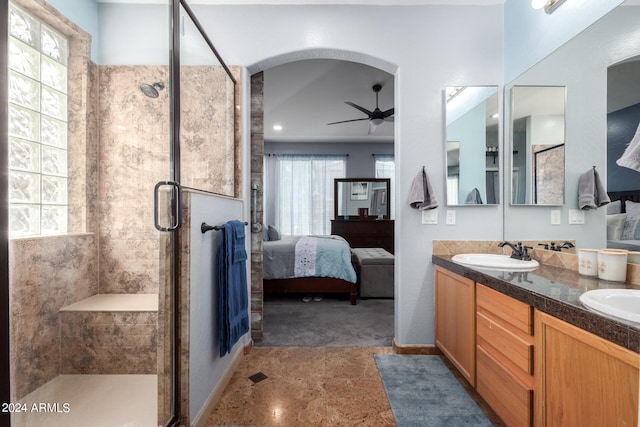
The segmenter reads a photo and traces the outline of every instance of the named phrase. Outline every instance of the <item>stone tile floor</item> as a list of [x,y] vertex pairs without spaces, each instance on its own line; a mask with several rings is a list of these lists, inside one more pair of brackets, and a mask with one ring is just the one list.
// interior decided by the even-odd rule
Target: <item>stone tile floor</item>
[[[243,359],[226,388],[220,401],[208,418],[206,425],[281,426],[293,427],[298,426],[373,426],[377,427],[396,426],[373,356],[377,354],[393,354],[393,347],[254,347]],[[496,425],[501,425],[498,419],[467,383],[463,385]]]

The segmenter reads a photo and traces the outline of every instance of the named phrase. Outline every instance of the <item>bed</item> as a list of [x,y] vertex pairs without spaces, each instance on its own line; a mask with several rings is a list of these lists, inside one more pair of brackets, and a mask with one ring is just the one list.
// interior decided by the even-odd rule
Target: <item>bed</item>
[[268,293],[302,293],[306,294],[325,293],[347,293],[352,305],[356,305],[357,299],[356,273],[352,262],[351,249],[347,241],[342,236],[284,236],[278,239],[273,239],[263,242],[263,292]]
[[632,190],[634,191],[608,192],[611,202],[607,207],[607,248],[624,249],[631,251],[640,251],[640,190]]

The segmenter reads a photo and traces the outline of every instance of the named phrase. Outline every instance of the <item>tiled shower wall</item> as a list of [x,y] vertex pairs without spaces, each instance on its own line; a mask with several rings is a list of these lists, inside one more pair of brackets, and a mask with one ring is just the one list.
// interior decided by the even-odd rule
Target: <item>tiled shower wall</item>
[[169,99],[167,90],[160,91],[159,97],[154,99],[144,95],[138,87],[142,83],[167,82],[168,68],[161,66],[99,66],[99,170],[98,191],[100,274],[99,293],[158,293],[160,233],[154,227],[153,193],[155,182],[169,179]]
[[61,373],[59,322],[59,308],[83,299],[97,293],[98,266],[95,235],[91,234],[65,236],[51,236],[46,238],[16,239],[10,241],[10,298],[11,324],[10,337],[12,375],[11,382],[13,399],[17,400],[54,378]]

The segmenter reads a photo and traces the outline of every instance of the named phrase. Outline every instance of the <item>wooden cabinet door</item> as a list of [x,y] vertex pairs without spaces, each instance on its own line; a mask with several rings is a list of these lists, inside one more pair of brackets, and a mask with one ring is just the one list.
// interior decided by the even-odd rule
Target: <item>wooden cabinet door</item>
[[463,277],[435,265],[435,326],[436,344],[456,367],[471,385],[475,387],[475,285],[474,281]]
[[544,313],[535,311],[536,343],[536,365],[535,424],[542,426],[638,426],[639,355],[635,353]]

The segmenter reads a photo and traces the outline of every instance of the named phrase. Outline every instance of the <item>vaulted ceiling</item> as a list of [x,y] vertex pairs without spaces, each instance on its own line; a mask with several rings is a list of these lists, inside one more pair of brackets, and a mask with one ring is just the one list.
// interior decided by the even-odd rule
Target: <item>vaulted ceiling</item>
[[[376,95],[372,88],[376,84],[383,85],[377,97],[380,110],[385,111],[394,107],[394,76],[384,71],[365,65],[352,62],[327,59],[312,59],[283,64],[264,71],[264,109],[265,141],[296,142],[393,142],[394,122],[385,122],[377,127],[373,133],[369,135],[369,121],[365,120],[329,125],[331,122],[367,118],[366,114],[344,102],[349,101],[373,112],[376,106]],[[282,130],[274,130],[274,125],[280,125]]]

